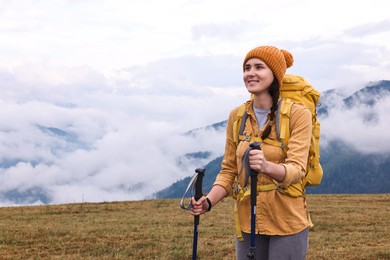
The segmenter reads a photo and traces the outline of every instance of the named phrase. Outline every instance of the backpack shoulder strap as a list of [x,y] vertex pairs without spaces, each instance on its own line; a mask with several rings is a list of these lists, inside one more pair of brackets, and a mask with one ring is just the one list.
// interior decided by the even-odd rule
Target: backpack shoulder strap
[[247,114],[246,110],[245,110],[243,115],[241,119],[241,123],[240,125],[238,137],[239,141],[240,141],[244,140],[243,131],[244,133],[245,127],[245,126],[247,118]]
[[235,142],[237,146],[239,142],[243,140],[244,140],[243,132],[244,132],[246,120],[247,119],[246,104],[249,102],[246,102],[239,107],[236,114],[236,118],[233,125],[233,134],[234,142]]
[[291,99],[283,99],[283,98],[279,100],[278,105],[278,109],[276,115],[276,129],[278,141],[282,143],[282,147],[285,152],[287,151],[287,147],[288,141],[290,137],[290,126],[289,128],[290,118],[291,108],[294,103]]
[[[281,147],[286,153],[287,147],[288,141],[290,137],[290,130],[289,125],[291,108],[294,103],[291,99],[287,99],[281,98],[278,103],[278,109],[276,115],[276,123],[277,141],[268,139],[262,140],[264,142],[272,145]],[[247,116],[246,108],[249,101],[248,101],[243,104],[237,109],[236,117],[235,121],[233,125],[233,134],[234,142],[238,145],[240,141],[245,140],[244,132]]]

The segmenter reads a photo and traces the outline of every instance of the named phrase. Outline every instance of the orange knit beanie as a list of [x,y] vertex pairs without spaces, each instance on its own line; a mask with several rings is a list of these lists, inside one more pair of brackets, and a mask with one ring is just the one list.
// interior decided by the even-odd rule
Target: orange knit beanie
[[279,88],[282,84],[283,78],[286,72],[286,69],[292,66],[294,61],[293,57],[291,53],[285,50],[279,49],[275,47],[271,46],[261,46],[253,49],[246,54],[243,64],[243,69],[245,69],[245,64],[249,59],[254,58],[258,58],[265,62],[267,66],[271,69],[279,84]]

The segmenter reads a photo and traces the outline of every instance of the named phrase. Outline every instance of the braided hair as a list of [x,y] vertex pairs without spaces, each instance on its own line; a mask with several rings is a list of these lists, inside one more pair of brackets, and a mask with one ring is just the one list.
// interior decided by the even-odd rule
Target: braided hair
[[278,102],[280,94],[279,89],[279,84],[275,76],[274,80],[270,86],[268,90],[272,98],[272,105],[270,115],[270,121],[268,124],[268,125],[263,132],[261,137],[262,139],[263,140],[267,138],[271,132],[273,122],[276,116],[276,114],[278,107]]

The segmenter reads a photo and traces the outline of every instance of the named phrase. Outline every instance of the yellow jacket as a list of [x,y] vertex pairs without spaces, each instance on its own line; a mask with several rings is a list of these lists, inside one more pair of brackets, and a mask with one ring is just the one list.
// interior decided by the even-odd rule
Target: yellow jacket
[[[257,198],[256,217],[256,233],[270,235],[286,235],[295,234],[308,227],[308,220],[306,206],[305,196],[294,198],[283,194],[276,190],[262,192],[258,192]],[[264,152],[266,159],[272,162],[282,164],[286,170],[286,176],[282,183],[278,183],[279,186],[285,187],[298,182],[304,177],[306,168],[312,130],[310,111],[302,105],[294,104],[291,109],[290,123],[291,135],[289,140],[287,156],[281,148],[264,143],[261,144],[261,148]],[[214,184],[224,187],[228,194],[232,194],[232,186],[241,167],[242,158],[250,143],[249,141],[241,141],[237,147],[233,137],[233,124],[235,120],[238,107],[230,112],[227,128],[225,151],[220,173],[218,174]],[[238,214],[240,226],[241,230],[246,233],[250,233],[250,196],[247,196],[237,202]],[[259,130],[251,101],[246,108],[248,116],[247,124],[245,126],[244,135],[249,135],[260,136],[265,127]],[[260,173],[258,176],[258,185],[267,185],[276,181],[264,174]],[[244,186],[245,172],[245,166],[239,177],[239,183],[242,188]],[[269,138],[276,140],[277,133],[273,124]]]

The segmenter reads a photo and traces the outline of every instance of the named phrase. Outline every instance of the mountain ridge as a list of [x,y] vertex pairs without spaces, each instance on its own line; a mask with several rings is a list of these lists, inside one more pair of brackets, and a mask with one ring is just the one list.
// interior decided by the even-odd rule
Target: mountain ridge
[[[324,172],[324,176],[321,185],[307,188],[307,193],[325,193],[329,194],[350,193],[354,194],[359,193],[390,193],[390,172],[382,169],[389,169],[390,165],[390,154],[368,153],[360,152],[346,143],[339,139],[328,140],[327,146],[321,145],[321,162]],[[340,105],[342,109],[351,109],[357,106],[365,105],[369,107],[373,107],[378,102],[390,96],[390,80],[383,80],[375,83],[372,83],[348,96],[344,96],[336,89],[329,90],[321,94],[318,110],[318,116],[320,120],[332,116],[331,110]],[[176,198],[182,196],[190,177],[178,180],[168,187],[153,194],[155,198]],[[206,172],[203,183],[205,192],[210,190],[214,180],[219,171],[223,156],[219,156],[211,161],[205,166]],[[205,127],[209,128],[216,124],[219,127],[226,126],[227,120]],[[197,131],[201,131],[202,127],[189,132],[193,134]]]

